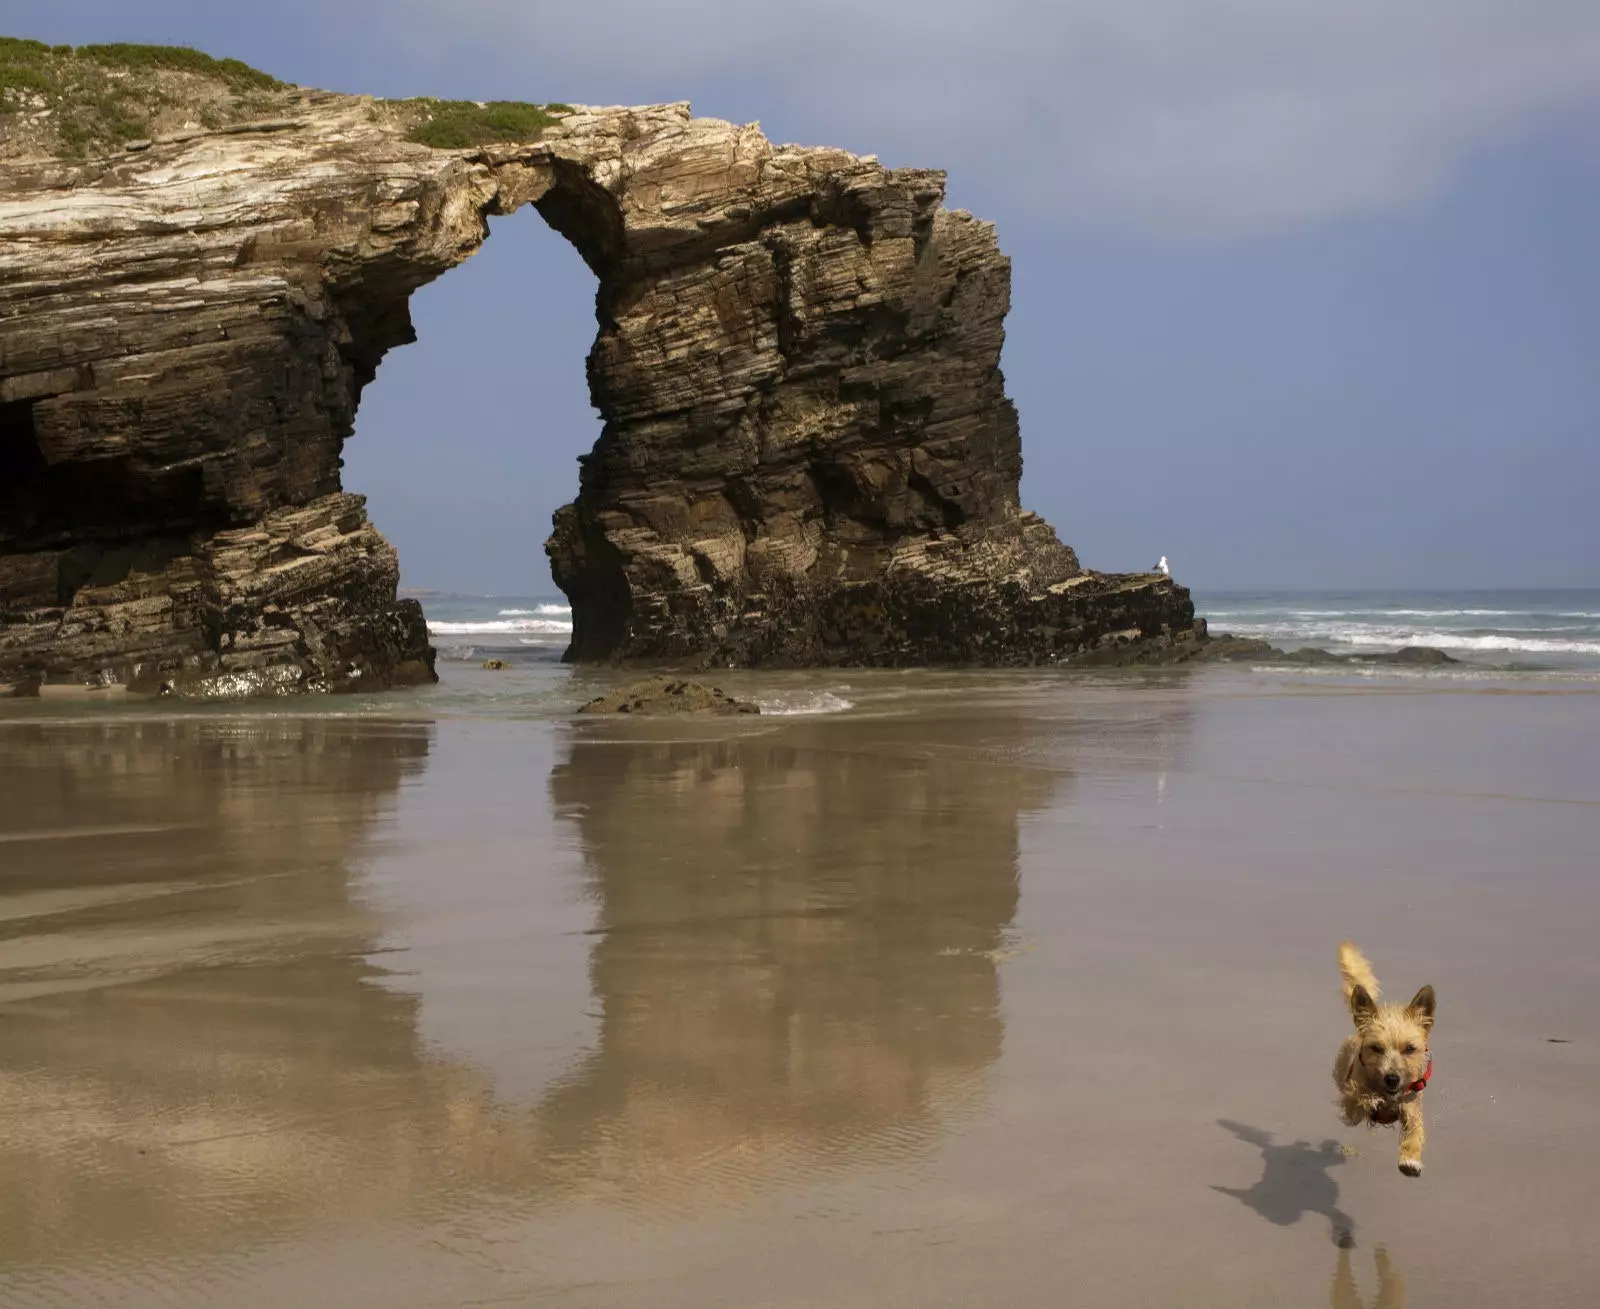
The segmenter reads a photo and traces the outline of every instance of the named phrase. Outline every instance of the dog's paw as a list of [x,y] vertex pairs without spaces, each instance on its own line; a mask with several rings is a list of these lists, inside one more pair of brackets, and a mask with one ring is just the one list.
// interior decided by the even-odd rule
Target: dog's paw
[[1423,1171],[1423,1165],[1421,1159],[1403,1158],[1399,1160],[1399,1168],[1402,1173],[1410,1177],[1420,1177]]

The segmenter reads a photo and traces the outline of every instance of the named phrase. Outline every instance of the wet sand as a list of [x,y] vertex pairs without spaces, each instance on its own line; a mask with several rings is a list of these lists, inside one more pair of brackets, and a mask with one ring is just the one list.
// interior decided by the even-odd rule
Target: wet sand
[[[422,711],[430,702],[395,699],[377,716],[28,711],[0,722],[0,1305],[244,1306],[1320,1306],[1590,1305],[1600,1272],[1588,1211],[1600,1160],[1600,694],[1552,688],[1214,673],[1103,677],[855,675],[846,714],[647,725]],[[1339,1005],[1333,946],[1346,933],[1361,942],[1393,995],[1432,981],[1441,996],[1425,1177],[1397,1172],[1394,1134],[1340,1126],[1327,1070],[1348,1022]]]

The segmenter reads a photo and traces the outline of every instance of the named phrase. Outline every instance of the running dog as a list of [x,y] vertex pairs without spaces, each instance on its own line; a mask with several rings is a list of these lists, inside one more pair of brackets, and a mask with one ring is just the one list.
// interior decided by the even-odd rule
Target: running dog
[[1341,1114],[1346,1124],[1401,1125],[1397,1166],[1407,1177],[1421,1176],[1425,1134],[1420,1098],[1433,1072],[1429,1041],[1434,1023],[1436,1002],[1432,985],[1424,985],[1406,1006],[1381,1003],[1380,989],[1370,963],[1353,942],[1344,941],[1338,951],[1344,996],[1357,1030],[1341,1044],[1332,1074],[1339,1091]]

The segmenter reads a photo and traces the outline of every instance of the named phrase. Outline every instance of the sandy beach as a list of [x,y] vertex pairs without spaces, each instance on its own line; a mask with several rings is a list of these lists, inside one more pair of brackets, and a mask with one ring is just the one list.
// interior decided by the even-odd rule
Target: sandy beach
[[[721,684],[849,710],[710,723],[573,722],[567,715],[591,683],[546,669],[548,709],[496,714],[459,693],[221,712],[20,703],[0,716],[0,1294],[3,1306],[931,1306],[1587,1306],[1600,1279],[1587,1202],[1600,1159],[1600,964],[1592,940],[1600,912],[1600,697],[1593,682],[1199,671],[1140,674],[730,674]],[[1346,934],[1362,943],[1394,996],[1430,981],[1440,994],[1425,1176],[1399,1175],[1393,1134],[1340,1126],[1327,1069],[1344,1032],[1333,947]]]

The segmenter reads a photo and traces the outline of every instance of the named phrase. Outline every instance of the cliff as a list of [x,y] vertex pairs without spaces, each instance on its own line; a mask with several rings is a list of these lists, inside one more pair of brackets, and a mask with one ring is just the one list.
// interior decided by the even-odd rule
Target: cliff
[[[487,218],[533,204],[596,273],[598,332],[587,374],[605,428],[547,545],[554,576],[574,607],[571,659],[709,664],[1021,664],[1061,660],[1182,657],[1197,646],[1189,593],[1162,577],[1089,573],[1043,521],[1019,507],[1020,429],[998,368],[1011,272],[990,225],[943,206],[944,176],[826,149],[772,145],[756,127],[695,118],[683,103],[629,109],[391,103],[283,87],[201,67],[113,68],[116,87],[176,78],[140,117],[74,118],[65,79],[99,67],[86,51],[38,57],[59,98],[0,77],[0,683],[54,680],[212,691],[390,686],[434,676],[420,605],[396,599],[397,559],[339,476],[359,397],[387,350],[412,340],[410,293],[472,255],[487,235]],[[208,86],[215,93],[189,121],[170,106]]]

